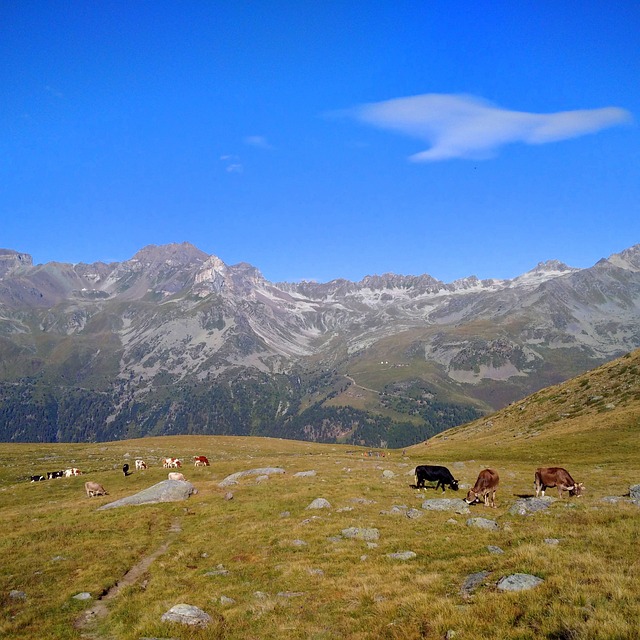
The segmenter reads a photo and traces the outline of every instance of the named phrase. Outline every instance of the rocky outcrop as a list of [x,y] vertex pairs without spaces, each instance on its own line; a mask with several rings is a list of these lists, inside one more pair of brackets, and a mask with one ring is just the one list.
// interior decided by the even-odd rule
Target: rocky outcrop
[[167,480],[157,484],[134,495],[120,499],[102,506],[97,510],[104,510],[126,506],[137,505],[161,503],[162,502],[173,502],[185,500],[198,491],[190,482],[177,480]]

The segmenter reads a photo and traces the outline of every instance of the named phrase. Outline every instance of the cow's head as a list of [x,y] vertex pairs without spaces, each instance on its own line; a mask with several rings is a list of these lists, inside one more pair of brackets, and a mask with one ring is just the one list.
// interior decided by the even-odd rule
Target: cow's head
[[584,491],[584,484],[582,483],[575,483],[575,484],[573,488],[569,490],[569,495],[572,496],[579,497],[581,496],[583,491]]
[[453,479],[453,480],[450,484],[451,489],[455,491],[458,491],[459,489],[459,481],[455,479]]
[[470,505],[480,501],[478,496],[473,490],[469,490],[467,495],[465,499],[465,502]]

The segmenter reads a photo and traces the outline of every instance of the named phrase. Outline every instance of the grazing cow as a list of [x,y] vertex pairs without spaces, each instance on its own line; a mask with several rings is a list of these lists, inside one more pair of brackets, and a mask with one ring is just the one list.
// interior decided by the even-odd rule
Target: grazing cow
[[177,468],[181,467],[181,462],[179,459],[173,458],[165,458],[163,463],[163,467],[166,468]]
[[45,476],[41,475],[34,475],[30,476],[30,481],[33,482],[43,481],[46,480]]
[[185,478],[183,474],[178,472],[170,472],[168,475],[168,479],[171,480],[181,481],[185,481]]
[[64,470],[59,470],[61,471],[47,472],[47,479],[62,478],[65,474]]
[[100,496],[103,495],[108,495],[106,491],[103,486],[98,483],[91,481],[87,481],[85,484],[85,490],[88,497]]
[[579,497],[584,489],[583,483],[576,483],[568,472],[563,468],[555,467],[549,468],[538,468],[535,473],[534,486],[537,498],[540,494],[544,496],[546,488],[557,487],[560,499],[562,497],[562,492],[565,490],[569,491],[569,495]]
[[194,456],[193,458],[195,467],[196,466],[210,466],[209,459],[205,456]]
[[498,473],[492,469],[484,469],[479,474],[474,487],[470,489],[465,500],[468,504],[472,504],[476,502],[480,502],[480,498],[483,498],[485,506],[490,506],[495,509],[495,495],[499,481]]
[[446,467],[440,466],[421,465],[415,468],[416,483],[417,489],[425,487],[425,481],[436,482],[436,490],[441,486],[443,494],[445,490],[445,485],[449,485],[454,491],[458,491],[458,482]]
[[79,469],[75,468],[69,468],[71,469],[66,469],[64,472],[65,477],[68,477],[77,476],[81,475],[81,471]]
[[123,473],[126,478],[129,474],[129,465],[126,463],[125,463],[122,468]]
[[143,460],[139,459],[138,458],[135,462],[135,466],[136,470],[144,470],[148,469],[146,464]]

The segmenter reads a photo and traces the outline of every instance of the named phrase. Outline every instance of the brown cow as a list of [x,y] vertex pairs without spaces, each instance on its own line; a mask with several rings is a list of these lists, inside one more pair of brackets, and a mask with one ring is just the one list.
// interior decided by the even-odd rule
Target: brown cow
[[484,469],[479,474],[474,487],[470,489],[465,500],[468,504],[472,504],[476,502],[480,502],[480,498],[483,498],[485,506],[490,506],[495,509],[495,495],[499,481],[498,473],[492,469]]
[[85,484],[85,490],[88,497],[91,497],[103,495],[107,495],[107,493],[103,486],[98,483],[91,481],[87,481]]
[[544,497],[546,488],[557,487],[560,499],[562,497],[562,492],[566,490],[569,491],[569,495],[579,497],[584,489],[583,483],[576,483],[568,472],[564,468],[556,467],[540,468],[536,469],[534,481],[534,486],[537,498],[540,494]]
[[196,466],[211,466],[207,457],[202,455],[200,456],[194,456],[193,458],[195,467]]

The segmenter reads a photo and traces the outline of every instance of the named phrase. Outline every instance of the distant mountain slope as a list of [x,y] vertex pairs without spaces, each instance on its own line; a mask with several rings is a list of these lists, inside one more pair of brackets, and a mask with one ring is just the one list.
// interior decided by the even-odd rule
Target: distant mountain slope
[[[124,263],[34,265],[29,254],[0,249],[0,436],[5,439],[106,439],[167,432],[285,434],[289,437],[353,439],[366,444],[389,443],[388,431],[407,433],[407,443],[495,408],[572,376],[640,346],[640,244],[582,271],[551,260],[512,280],[467,278],[446,284],[430,276],[371,275],[356,283],[340,279],[327,283],[270,283],[251,264],[228,265],[187,243],[145,247]],[[336,406],[354,410],[345,424],[336,424]],[[368,419],[378,425],[365,436],[357,425]],[[312,425],[303,418],[305,410],[315,417]]]

